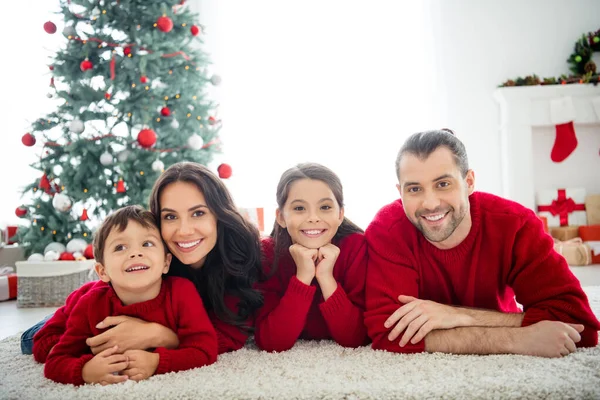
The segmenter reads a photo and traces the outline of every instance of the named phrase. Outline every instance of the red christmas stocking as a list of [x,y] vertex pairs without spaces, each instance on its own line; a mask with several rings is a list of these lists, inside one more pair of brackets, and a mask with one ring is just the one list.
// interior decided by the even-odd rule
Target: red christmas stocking
[[576,149],[578,142],[576,136],[573,122],[571,121],[566,123],[556,125],[556,138],[551,153],[551,160],[558,163],[563,161]]

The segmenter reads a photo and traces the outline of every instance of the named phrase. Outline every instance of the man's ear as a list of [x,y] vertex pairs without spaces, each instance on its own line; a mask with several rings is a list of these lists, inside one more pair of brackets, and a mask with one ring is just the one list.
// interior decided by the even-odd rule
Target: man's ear
[[400,184],[396,184],[396,187],[398,191],[400,198],[402,197],[401,185]]
[[468,193],[470,195],[474,192],[475,188],[475,176],[474,171],[471,169],[467,171],[467,174],[465,178],[465,181],[467,185]]
[[106,283],[110,282],[110,278],[106,272],[106,268],[100,263],[96,263],[95,266],[95,270],[97,274],[100,279],[101,280]]
[[172,260],[172,255],[171,253],[167,253],[165,259],[165,265],[163,269],[163,274],[167,274],[168,273],[170,268],[170,264]]
[[278,208],[276,211],[276,220],[280,227],[285,229],[286,228],[286,224],[281,211]]

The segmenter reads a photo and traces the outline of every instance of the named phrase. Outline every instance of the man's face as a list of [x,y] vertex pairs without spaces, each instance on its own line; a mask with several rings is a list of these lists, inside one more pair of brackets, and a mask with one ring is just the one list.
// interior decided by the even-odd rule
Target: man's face
[[469,201],[468,196],[474,191],[474,175],[472,170],[468,171],[467,176],[463,178],[450,150],[445,147],[440,147],[423,160],[409,153],[403,155],[399,166],[399,174],[400,182],[397,186],[401,197],[406,215],[428,240],[440,248],[450,248],[459,244],[467,236],[471,225]]

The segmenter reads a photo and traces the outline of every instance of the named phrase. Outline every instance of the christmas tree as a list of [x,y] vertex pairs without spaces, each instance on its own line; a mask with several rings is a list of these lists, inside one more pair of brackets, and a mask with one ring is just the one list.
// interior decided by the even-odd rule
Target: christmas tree
[[[18,238],[28,253],[45,253],[49,249],[71,260],[72,253],[83,252],[83,245],[90,242],[94,226],[113,210],[128,204],[146,205],[152,185],[162,170],[172,164],[184,160],[207,164],[218,149],[218,133],[220,124],[215,115],[215,105],[207,97],[207,85],[219,85],[220,77],[207,73],[208,57],[200,50],[202,28],[197,22],[197,15],[190,11],[184,1],[146,0],[61,0],[59,17],[45,23],[43,28],[49,34],[56,34],[58,24],[63,26],[64,45],[49,62],[51,96],[59,103],[56,110],[33,123],[29,132],[22,136],[23,144],[40,153],[40,159],[31,166],[40,171],[40,178],[23,189],[31,201],[17,208],[16,214],[30,223],[19,227]],[[57,258],[52,254],[45,259]]]

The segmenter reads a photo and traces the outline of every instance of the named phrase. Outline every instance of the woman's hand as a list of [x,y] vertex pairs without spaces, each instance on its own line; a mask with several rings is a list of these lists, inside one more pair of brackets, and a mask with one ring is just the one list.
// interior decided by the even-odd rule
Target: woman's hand
[[318,256],[318,249],[310,249],[298,244],[292,244],[289,249],[291,255],[296,265],[297,269],[296,275],[297,279],[309,286],[315,276],[315,266]]
[[126,316],[113,316],[106,318],[95,326],[99,329],[108,329],[100,334],[86,340],[87,345],[90,347],[93,354],[97,354],[109,348],[118,346],[120,352],[125,352],[128,350],[144,350],[158,347],[175,348],[180,344],[176,334],[168,328],[156,323],[150,323],[137,318]]

